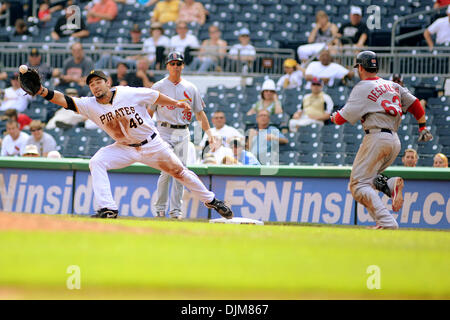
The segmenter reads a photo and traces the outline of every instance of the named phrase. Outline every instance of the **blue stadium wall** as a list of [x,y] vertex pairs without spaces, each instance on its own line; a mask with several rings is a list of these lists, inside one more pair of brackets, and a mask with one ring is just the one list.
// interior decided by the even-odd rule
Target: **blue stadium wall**
[[[211,190],[215,192],[218,198],[223,199],[232,207],[236,217],[243,217],[272,222],[318,223],[346,225],[374,225],[373,221],[365,209],[354,201],[348,188],[348,183],[351,167],[313,167],[299,166],[259,167],[237,166],[196,166],[191,168]],[[88,215],[94,213],[94,201],[91,178],[87,160],[77,159],[66,159],[60,160],[37,158],[0,158],[0,210],[7,212],[15,212]],[[405,201],[401,212],[393,214],[401,227],[446,229],[450,229],[450,169],[390,167],[385,173],[389,176],[401,176],[405,178],[404,197]],[[123,169],[110,171],[110,179],[113,195],[118,204],[121,216],[150,218],[154,216],[152,206],[155,201],[158,171],[140,164],[136,164]],[[184,195],[184,213],[187,218],[196,219],[219,218],[218,214],[205,208],[201,202],[187,190]],[[390,199],[383,194],[382,200],[390,209]]]

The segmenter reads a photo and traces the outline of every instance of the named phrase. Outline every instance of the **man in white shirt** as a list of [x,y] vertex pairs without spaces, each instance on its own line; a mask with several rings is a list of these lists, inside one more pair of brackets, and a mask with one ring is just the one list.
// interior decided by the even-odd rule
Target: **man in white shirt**
[[439,45],[445,45],[445,44],[449,45],[450,41],[450,4],[447,8],[447,17],[443,17],[438,19],[431,24],[424,32],[424,37],[430,50],[433,50],[434,46],[432,35],[436,34],[436,44]]
[[[235,137],[243,137],[243,135],[236,129],[230,126],[226,125],[226,117],[224,112],[220,111],[217,111],[212,114],[211,121],[214,126],[211,129],[211,134],[220,138],[222,145],[226,147],[230,147],[229,142],[230,138]],[[208,135],[204,134],[203,138],[199,145],[202,149],[206,146],[206,141],[208,141]]]
[[[199,49],[200,45],[199,41],[196,36],[188,33],[189,29],[187,23],[183,22],[178,22],[176,26],[176,32],[177,34],[170,39],[170,45],[171,51],[175,51],[180,52],[184,55],[186,65],[189,64],[191,59],[189,53],[190,49]],[[185,49],[189,48],[189,51]]]
[[354,72],[350,70],[339,64],[332,62],[332,58],[330,52],[327,50],[323,50],[320,54],[319,61],[315,61],[310,63],[306,69],[305,74],[305,78],[308,82],[306,88],[309,89],[311,84],[310,81],[315,77],[321,79],[323,83],[329,86],[333,86],[335,80],[341,80],[345,77],[350,79],[354,77]]
[[18,79],[18,73],[15,73],[10,77],[11,87],[6,88],[4,92],[5,92],[3,101],[0,106],[0,111],[5,111],[8,109],[15,109],[19,112],[23,112],[28,106],[29,102],[31,102],[32,97],[26,94],[24,90],[20,86]]
[[18,156],[23,154],[25,150],[26,143],[29,137],[29,135],[25,133],[20,130],[20,126],[18,122],[14,120],[8,120],[6,125],[6,129],[8,134],[3,140],[1,148],[1,156]]
[[239,38],[238,36],[239,43],[234,45],[230,48],[228,58],[241,63],[242,69],[237,67],[234,62],[232,65],[234,67],[231,71],[244,71],[248,70],[251,66],[256,57],[256,51],[254,46],[250,44],[250,33],[248,29],[242,28],[239,32]]

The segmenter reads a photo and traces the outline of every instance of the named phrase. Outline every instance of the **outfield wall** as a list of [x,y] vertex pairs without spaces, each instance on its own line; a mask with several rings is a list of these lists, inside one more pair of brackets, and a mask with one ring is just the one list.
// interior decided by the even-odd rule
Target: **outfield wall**
[[[348,188],[348,181],[352,167],[267,166],[192,166],[191,168],[211,190],[215,192],[218,198],[223,199],[231,206],[236,217],[243,217],[266,221],[320,223],[352,225],[373,225],[373,221],[365,209],[354,201]],[[94,203],[91,178],[87,159],[67,159],[19,158],[0,157],[0,209],[4,211],[55,214],[72,214],[85,215],[94,213]],[[450,169],[390,167],[385,173],[389,176],[401,176],[407,181],[404,190],[405,203],[401,211],[394,215],[401,227],[450,229]],[[158,171],[141,164],[136,164],[123,169],[110,171],[110,179],[113,195],[118,204],[121,216],[153,217],[155,210],[151,207],[155,200]],[[184,195],[184,215],[189,218],[218,218],[218,214],[205,208],[201,202],[186,191]],[[390,207],[390,199],[383,195],[383,201]]]

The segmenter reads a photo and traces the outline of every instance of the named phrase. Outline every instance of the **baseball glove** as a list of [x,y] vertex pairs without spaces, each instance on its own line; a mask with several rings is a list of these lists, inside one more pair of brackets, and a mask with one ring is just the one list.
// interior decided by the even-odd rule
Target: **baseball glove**
[[31,68],[29,68],[27,72],[23,73],[19,73],[19,82],[22,89],[27,93],[32,96],[35,96],[39,91],[41,87],[41,82],[40,77],[37,71]]
[[420,131],[418,139],[419,142],[425,142],[429,141],[433,139],[433,135],[431,133],[428,129],[423,129],[425,130]]

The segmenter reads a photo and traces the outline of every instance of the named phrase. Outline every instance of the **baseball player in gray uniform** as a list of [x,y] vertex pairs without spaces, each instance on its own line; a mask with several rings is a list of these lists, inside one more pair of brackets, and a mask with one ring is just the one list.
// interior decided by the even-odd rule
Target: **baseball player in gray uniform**
[[347,121],[353,125],[360,119],[366,134],[355,157],[350,178],[350,189],[355,200],[364,205],[376,223],[375,229],[397,229],[399,225],[382,202],[375,188],[391,197],[392,201],[392,210],[397,213],[403,205],[403,194],[404,180],[400,177],[394,177],[388,178],[380,174],[393,163],[399,152],[401,147],[397,132],[401,119],[402,114],[408,111],[413,114],[419,125],[419,141],[428,141],[433,138],[431,134],[426,128],[425,112],[418,99],[405,88],[394,82],[377,77],[378,67],[378,60],[376,54],[371,51],[364,51],[357,54],[356,65],[361,81],[354,87],[344,107],[331,115],[331,121],[339,125]]
[[[201,124],[202,128],[207,134],[211,142],[216,140],[211,132],[208,119],[203,109],[204,103],[196,86],[185,79],[181,78],[181,74],[184,67],[184,56],[179,52],[174,51],[169,53],[166,60],[166,67],[169,72],[168,76],[155,83],[152,88],[176,100],[185,102],[190,105],[191,110],[184,110],[159,103],[149,107],[149,114],[156,119],[158,129],[163,140],[167,142],[185,166],[186,163],[188,146],[190,139],[190,133],[188,127],[194,115]],[[157,212],[157,216],[164,217],[167,209],[169,190],[170,175],[162,171],[157,183],[157,191],[158,195],[155,205]],[[182,219],[181,207],[182,207],[183,186],[180,182],[173,180],[171,188],[169,214],[170,218]]]
[[108,146],[102,148],[91,158],[89,165],[92,177],[92,182],[97,213],[92,217],[101,218],[116,218],[119,214],[118,207],[113,198],[109,179],[107,174],[107,170],[124,168],[136,162],[140,162],[165,172],[187,187],[209,208],[215,209],[219,214],[228,219],[232,218],[233,212],[220,200],[216,199],[214,193],[208,190],[195,173],[186,168],[168,145],[160,136],[156,127],[147,110],[148,105],[157,104],[176,108],[186,114],[192,110],[189,104],[183,101],[177,101],[155,90],[147,88],[135,88],[124,86],[118,86],[111,89],[106,75],[101,70],[94,70],[87,76],[86,83],[94,96],[78,98],[67,96],[60,92],[42,87],[37,93],[49,101],[85,116],[93,121],[109,135],[116,142]]

